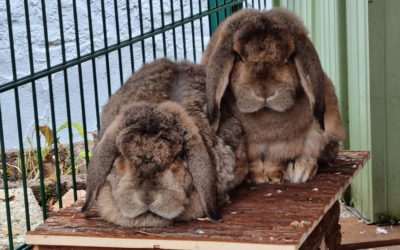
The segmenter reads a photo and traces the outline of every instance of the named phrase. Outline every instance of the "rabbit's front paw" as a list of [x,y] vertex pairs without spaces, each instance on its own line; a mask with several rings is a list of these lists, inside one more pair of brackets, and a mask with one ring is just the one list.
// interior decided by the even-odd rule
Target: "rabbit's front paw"
[[255,161],[250,164],[250,176],[251,182],[259,184],[264,183],[282,183],[283,181],[284,174],[282,170],[278,165],[271,162],[266,161],[266,162],[259,161]]
[[300,157],[295,160],[295,161],[288,164],[284,178],[288,181],[292,183],[304,183],[312,179],[316,176],[318,167],[317,162],[315,158],[307,157]]

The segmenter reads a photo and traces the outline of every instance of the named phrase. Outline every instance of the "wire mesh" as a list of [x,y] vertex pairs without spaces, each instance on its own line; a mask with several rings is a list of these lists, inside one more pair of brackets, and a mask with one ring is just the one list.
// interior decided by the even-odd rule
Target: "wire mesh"
[[[40,191],[38,197],[41,203],[43,221],[51,214],[47,201],[52,197],[48,193],[46,180],[50,178],[55,184],[56,195],[52,198],[59,201],[58,207],[62,208],[63,181],[68,178],[72,183],[74,200],[78,200],[77,189],[77,176],[85,172],[97,132],[101,126],[101,107],[106,103],[109,96],[117,90],[131,74],[145,63],[163,57],[179,60],[186,59],[193,62],[198,62],[212,33],[223,20],[234,12],[246,6],[259,9],[268,7],[266,2],[238,0],[185,0],[155,1],[130,0],[72,1],[15,1],[5,0],[0,2],[0,25],[1,29],[0,42],[9,46],[0,45],[0,133],[2,185],[5,195],[8,240],[7,247],[13,250],[17,243],[13,237],[13,212],[10,208],[8,182],[20,178],[22,182],[23,196],[25,207],[25,223],[26,231],[31,231],[32,218],[30,217],[29,204],[34,201],[27,196],[31,178],[38,181]],[[12,151],[17,152],[16,165],[12,167],[7,155]],[[54,174],[48,175],[49,162],[54,170]],[[28,245],[22,244],[17,249],[31,249]]]

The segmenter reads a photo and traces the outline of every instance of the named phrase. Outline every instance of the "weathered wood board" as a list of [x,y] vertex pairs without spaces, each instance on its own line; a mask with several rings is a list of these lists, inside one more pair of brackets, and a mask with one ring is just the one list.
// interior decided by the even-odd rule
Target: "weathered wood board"
[[33,245],[107,247],[180,249],[216,249],[220,250],[267,249],[298,249],[306,240],[351,181],[369,158],[369,152],[363,151],[341,151],[337,158],[337,162],[332,166],[321,166],[316,178],[304,184],[279,184],[245,185],[241,186],[232,193],[230,201],[222,209],[223,223],[212,223],[208,221],[198,220],[187,222],[178,222],[166,228],[130,229],[116,226],[101,220],[95,211],[90,214],[89,218],[83,218],[79,213],[82,202],[69,208],[64,209],[48,219],[34,231],[27,233],[26,243]]

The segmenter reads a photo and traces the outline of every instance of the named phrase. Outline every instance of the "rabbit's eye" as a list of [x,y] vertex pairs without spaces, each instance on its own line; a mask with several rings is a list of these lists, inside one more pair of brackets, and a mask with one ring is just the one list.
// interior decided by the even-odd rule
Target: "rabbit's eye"
[[162,134],[162,136],[161,134],[159,138],[166,141],[171,142],[173,142],[173,139],[170,137],[166,135]]
[[243,59],[239,54],[235,52],[235,62],[243,62]]
[[294,62],[294,54],[292,53],[285,61],[284,63],[287,64]]

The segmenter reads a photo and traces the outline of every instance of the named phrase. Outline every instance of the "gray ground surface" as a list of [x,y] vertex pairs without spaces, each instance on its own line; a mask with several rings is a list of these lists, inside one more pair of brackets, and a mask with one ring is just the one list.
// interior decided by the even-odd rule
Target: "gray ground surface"
[[[9,196],[16,196],[10,202],[11,217],[12,221],[12,226],[14,237],[14,247],[24,243],[25,239],[26,228],[25,205],[24,201],[23,188],[13,188],[9,190]],[[31,230],[37,227],[43,220],[41,207],[39,206],[37,201],[31,189],[27,188],[28,192],[29,209]],[[6,205],[5,201],[0,199],[0,249],[8,249],[9,245],[7,227]],[[4,195],[4,189],[0,189],[0,193]]]
[[345,218],[356,217],[353,213],[346,208],[343,204],[340,204],[340,218]]

